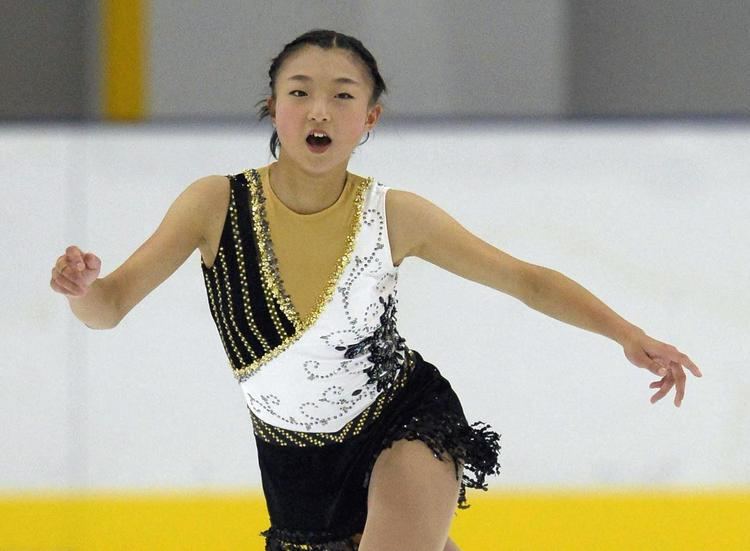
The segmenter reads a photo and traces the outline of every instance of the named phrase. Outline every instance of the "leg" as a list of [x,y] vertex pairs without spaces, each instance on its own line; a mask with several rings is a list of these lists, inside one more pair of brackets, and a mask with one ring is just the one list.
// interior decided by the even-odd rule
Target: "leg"
[[396,441],[391,447],[382,451],[374,465],[368,489],[368,514],[360,545],[360,551],[442,551],[447,547],[449,531],[459,494],[461,469],[457,481],[453,459],[446,454],[441,461],[434,457],[429,447],[421,440],[403,440]]

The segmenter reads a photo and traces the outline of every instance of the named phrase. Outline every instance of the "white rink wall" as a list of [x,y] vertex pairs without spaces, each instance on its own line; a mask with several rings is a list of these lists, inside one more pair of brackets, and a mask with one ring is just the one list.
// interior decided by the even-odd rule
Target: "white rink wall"
[[[653,376],[629,363],[616,342],[543,315],[510,296],[462,278],[416,258],[407,258],[400,270],[398,321],[401,335],[448,378],[461,399],[469,422],[484,421],[501,434],[501,474],[488,480],[491,489],[639,487],[733,487],[750,484],[750,168],[750,125],[687,122],[575,123],[400,124],[386,121],[352,157],[348,170],[427,197],[480,237],[515,257],[559,271],[583,285],[628,320],[688,354],[705,374],[701,380],[689,374],[682,408],[673,406],[674,390],[654,406],[649,401]],[[11,491],[62,489],[261,488],[252,431],[244,400],[231,373],[207,306],[198,250],[113,330],[88,330],[69,310],[66,299],[49,288],[50,269],[70,243],[101,257],[103,277],[115,269],[155,230],[172,201],[191,182],[204,175],[235,173],[273,161],[268,148],[270,129],[227,125],[37,125],[0,126],[1,248],[3,252],[0,381],[0,490]]]

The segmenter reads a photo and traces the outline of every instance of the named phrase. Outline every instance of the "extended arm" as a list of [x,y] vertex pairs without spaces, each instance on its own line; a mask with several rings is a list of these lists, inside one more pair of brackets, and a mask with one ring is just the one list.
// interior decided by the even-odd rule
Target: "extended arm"
[[530,307],[566,323],[609,337],[621,345],[628,360],[638,367],[644,368],[664,378],[651,384],[649,388],[661,388],[650,400],[653,404],[665,395],[676,384],[675,405],[679,407],[683,399],[686,379],[683,366],[690,370],[696,377],[701,377],[702,373],[689,357],[673,346],[649,337],[643,330],[624,319],[581,285],[557,271],[539,266],[532,274],[532,286],[535,290],[527,303]]
[[642,330],[620,316],[580,284],[557,271],[538,265],[530,275],[530,284],[534,291],[530,295],[530,300],[526,303],[532,308],[558,320],[607,337],[624,346],[627,341]]
[[697,377],[703,376],[697,366],[675,347],[652,338],[637,326],[625,320],[586,289],[560,272],[519,260],[501,251],[470,232],[444,211],[429,201],[411,192],[392,190],[389,195],[393,194],[391,211],[409,240],[409,255],[417,256],[456,274],[514,296],[532,308],[561,321],[608,337],[622,345],[626,357],[632,363],[664,378],[651,384],[651,388],[661,388],[652,398],[652,403],[664,396],[676,384],[675,404],[679,407],[684,395],[685,376],[682,366],[686,367]]
[[[124,263],[106,277],[97,279],[102,262],[92,252],[85,255],[75,246],[68,247],[65,254],[59,258],[52,272],[51,285],[53,289],[66,295],[72,311],[84,324],[93,329],[109,329],[115,327],[139,302],[173,273],[202,242],[209,215],[216,198],[228,194],[228,184],[224,176],[209,176],[195,181],[182,192],[171,205],[157,229]],[[215,192],[221,189],[227,189],[225,194]]]

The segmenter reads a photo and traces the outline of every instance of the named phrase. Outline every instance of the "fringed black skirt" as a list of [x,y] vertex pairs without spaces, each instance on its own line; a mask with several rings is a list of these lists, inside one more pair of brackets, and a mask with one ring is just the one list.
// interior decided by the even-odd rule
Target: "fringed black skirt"
[[424,360],[418,352],[409,349],[407,367],[401,370],[396,378],[392,395],[375,419],[360,432],[341,441],[312,446],[302,443],[311,435],[285,431],[286,441],[279,436],[268,437],[273,428],[263,423],[252,414],[262,480],[271,526],[260,534],[266,538],[266,551],[356,551],[359,547],[351,538],[363,532],[367,514],[367,498],[370,474],[380,452],[398,440],[423,440],[438,460],[445,451],[452,456],[458,478],[460,470],[459,461],[464,465],[457,507],[467,510],[466,487],[487,491],[485,479],[489,474],[499,474],[499,435],[486,424],[479,421],[469,426],[458,397],[449,383],[434,365]]

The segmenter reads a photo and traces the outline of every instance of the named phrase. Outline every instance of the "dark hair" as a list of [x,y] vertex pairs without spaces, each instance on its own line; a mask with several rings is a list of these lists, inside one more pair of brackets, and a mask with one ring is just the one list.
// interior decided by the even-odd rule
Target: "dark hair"
[[[368,107],[372,108],[378,101],[382,93],[387,93],[386,85],[381,76],[375,59],[359,40],[351,36],[330,30],[314,29],[299,36],[285,46],[279,55],[273,59],[269,71],[271,94],[274,99],[276,98],[275,86],[277,74],[283,63],[290,55],[308,45],[314,45],[326,49],[340,48],[348,50],[357,55],[368,68],[374,84]],[[267,104],[267,97],[256,103],[256,107],[260,106],[257,119],[261,120],[270,114]],[[276,158],[276,150],[280,145],[277,131],[274,129],[270,142],[271,155]],[[367,137],[363,143],[369,139],[369,131]]]

